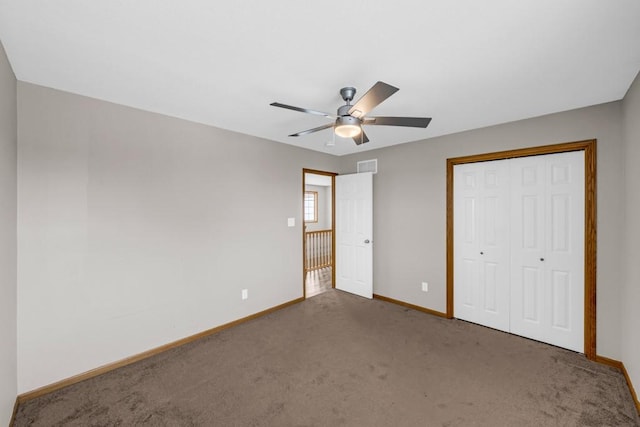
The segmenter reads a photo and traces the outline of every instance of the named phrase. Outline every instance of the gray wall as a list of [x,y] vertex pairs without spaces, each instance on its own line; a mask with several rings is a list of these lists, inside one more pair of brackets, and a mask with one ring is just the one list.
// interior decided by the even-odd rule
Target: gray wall
[[[355,172],[357,160],[378,158],[378,173],[374,177],[374,293],[442,312],[446,310],[446,158],[466,155],[597,138],[598,142],[598,185],[597,350],[599,355],[620,359],[620,309],[622,258],[623,253],[620,243],[625,235],[622,228],[624,197],[624,174],[623,170],[624,156],[621,132],[621,103],[617,102],[500,125],[388,148],[342,157],[339,172],[344,173]],[[420,290],[421,281],[429,281],[429,293]]]
[[[332,156],[20,82],[18,86],[18,173],[18,288],[18,389],[21,393],[301,297],[303,292],[302,255],[302,168],[332,170],[336,160]],[[249,288],[249,300],[241,301],[242,288]],[[288,228],[287,217],[296,217],[296,227]],[[47,364],[42,363],[42,354],[47,354]]]
[[17,121],[16,116],[16,80],[7,58],[3,47],[0,42],[0,425],[8,425],[16,398],[17,371],[16,358],[16,206],[17,201],[16,188]]
[[637,392],[640,393],[640,334],[638,330],[640,323],[640,192],[638,186],[640,182],[640,73],[623,100],[623,131],[625,148],[626,198],[626,214],[624,232],[626,243],[624,254],[626,265],[622,295],[622,322],[621,335],[622,359]]

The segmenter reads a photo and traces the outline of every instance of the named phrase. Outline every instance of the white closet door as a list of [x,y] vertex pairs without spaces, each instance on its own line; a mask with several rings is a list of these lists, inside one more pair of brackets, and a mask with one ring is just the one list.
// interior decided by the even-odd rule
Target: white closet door
[[579,151],[549,156],[545,165],[547,178],[546,230],[545,277],[546,286],[545,305],[545,324],[547,328],[545,335],[545,342],[580,352],[584,352],[584,204],[585,197],[584,178],[584,151]]
[[454,166],[454,229],[454,275],[455,279],[454,294],[454,309],[455,317],[505,331],[509,331],[509,260],[508,181],[509,177],[507,160],[458,165]]
[[541,261],[545,255],[545,164],[543,156],[534,156],[513,159],[510,164],[512,197],[511,198],[512,228],[511,239],[511,278],[512,298],[510,318],[511,332],[523,336],[543,341],[544,305],[545,264]]
[[573,152],[515,159],[511,161],[511,204],[512,218],[511,253],[512,262],[511,267],[512,302],[510,320],[511,332],[580,352],[584,350],[584,151]]

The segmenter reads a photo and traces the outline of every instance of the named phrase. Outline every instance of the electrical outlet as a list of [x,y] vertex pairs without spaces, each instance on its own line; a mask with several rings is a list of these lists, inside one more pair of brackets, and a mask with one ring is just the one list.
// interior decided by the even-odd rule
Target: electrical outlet
[[244,300],[248,299],[248,289],[243,289],[242,292],[241,296],[242,300]]
[[422,291],[424,292],[428,292],[428,282],[422,282]]

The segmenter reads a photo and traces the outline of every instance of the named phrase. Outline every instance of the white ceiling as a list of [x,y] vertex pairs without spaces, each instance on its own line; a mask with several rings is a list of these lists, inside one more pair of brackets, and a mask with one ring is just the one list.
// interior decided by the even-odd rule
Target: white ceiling
[[[326,1],[276,0],[213,1],[201,0],[58,0],[0,0],[0,36],[18,79],[29,82],[333,154],[342,155],[621,99],[640,69],[640,0],[464,0]],[[268,106],[272,101],[333,113],[342,103],[338,89],[351,85],[358,89],[356,99],[379,79],[401,89],[369,115],[429,116],[434,118],[427,130],[379,126],[366,128],[371,142],[359,147],[350,140],[337,139],[334,147],[324,147],[331,138],[331,130],[292,139],[286,135],[327,123],[328,119]]]

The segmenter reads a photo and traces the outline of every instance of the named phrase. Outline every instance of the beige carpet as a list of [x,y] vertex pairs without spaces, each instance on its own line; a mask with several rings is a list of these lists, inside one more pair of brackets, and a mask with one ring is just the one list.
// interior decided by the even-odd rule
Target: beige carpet
[[640,421],[622,375],[614,369],[588,361],[582,355],[460,321],[442,319],[381,301],[372,301],[331,290],[293,306],[182,347],[20,405],[15,426],[393,426],[640,426]]

